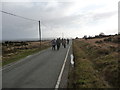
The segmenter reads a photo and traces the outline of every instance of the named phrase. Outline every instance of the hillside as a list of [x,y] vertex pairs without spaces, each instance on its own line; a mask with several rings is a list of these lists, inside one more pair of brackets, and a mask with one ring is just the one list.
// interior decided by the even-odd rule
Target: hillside
[[51,41],[45,41],[41,42],[41,46],[40,47],[40,42],[34,41],[29,42],[25,41],[17,42],[19,41],[15,42],[17,41],[14,42],[10,41],[9,42],[7,41],[3,43],[2,44],[2,64],[3,66],[12,62],[14,62],[21,59],[26,57],[27,56],[38,52],[49,47],[50,47],[50,43],[49,42]]
[[120,44],[119,41],[119,36],[111,36],[109,37],[102,38],[86,39],[77,39],[73,40],[73,52],[74,56],[75,66],[71,72],[70,73],[68,87],[71,88],[118,88],[119,86],[119,78],[118,80],[119,75],[118,73],[120,72],[118,62],[120,61],[118,61],[120,49],[118,46]]

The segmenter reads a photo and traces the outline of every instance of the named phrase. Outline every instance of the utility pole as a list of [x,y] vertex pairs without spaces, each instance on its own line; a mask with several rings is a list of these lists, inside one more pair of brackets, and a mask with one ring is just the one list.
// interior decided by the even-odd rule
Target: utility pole
[[40,47],[41,49],[41,31],[40,24],[40,20],[39,23],[39,35]]

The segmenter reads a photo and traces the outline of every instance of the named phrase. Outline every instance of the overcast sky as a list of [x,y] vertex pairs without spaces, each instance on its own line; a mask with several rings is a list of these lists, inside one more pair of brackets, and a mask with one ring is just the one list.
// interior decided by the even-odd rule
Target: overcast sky
[[[41,21],[41,25],[42,35],[43,38],[47,38],[66,37],[64,38],[70,37],[74,37],[72,38],[78,37],[82,37],[85,35],[92,36],[97,35],[102,32],[106,34],[114,34],[118,33],[118,2],[119,0],[73,0],[54,0],[50,1],[46,0],[36,0],[38,1],[32,0],[18,0],[18,2],[15,2],[15,0],[10,1],[12,0],[6,0],[2,3],[2,10],[8,12],[21,16]],[[38,22],[35,21],[25,20],[21,18],[9,15],[2,13],[2,39],[5,40],[10,40],[29,39],[33,39],[38,38]]]

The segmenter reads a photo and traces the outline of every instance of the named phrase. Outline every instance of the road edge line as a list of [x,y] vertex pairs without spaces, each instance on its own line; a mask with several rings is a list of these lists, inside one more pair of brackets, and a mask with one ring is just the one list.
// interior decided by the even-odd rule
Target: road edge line
[[64,60],[64,63],[63,63],[61,71],[58,78],[57,82],[55,86],[55,90],[58,90],[61,80],[63,72],[67,59],[69,51],[71,46],[70,45],[67,51],[66,56]]

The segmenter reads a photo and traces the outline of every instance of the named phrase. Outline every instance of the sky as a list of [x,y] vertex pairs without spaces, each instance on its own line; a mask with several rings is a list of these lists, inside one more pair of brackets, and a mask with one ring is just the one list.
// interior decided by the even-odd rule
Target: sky
[[56,37],[73,38],[77,37],[81,38],[85,35],[90,36],[98,35],[102,32],[107,35],[110,34],[114,34],[118,33],[118,4],[119,0],[3,0],[1,6],[2,4],[2,10],[11,13],[28,18],[38,20],[34,21],[26,20],[21,18],[2,13],[2,15],[0,11],[0,15],[2,18],[2,39],[5,40],[18,40],[29,39],[27,40],[34,39],[38,39],[39,37],[38,22],[37,21],[41,21],[41,26],[42,38],[58,38]]

